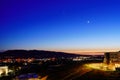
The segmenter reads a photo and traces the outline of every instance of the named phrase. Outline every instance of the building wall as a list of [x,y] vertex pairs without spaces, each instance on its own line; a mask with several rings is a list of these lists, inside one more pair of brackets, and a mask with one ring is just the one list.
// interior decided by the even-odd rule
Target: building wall
[[110,53],[105,53],[104,56],[104,63],[109,64],[116,63],[120,63],[120,52],[108,52]]
[[114,69],[118,67],[120,67],[120,52],[110,52],[108,53],[104,53],[104,63],[107,64],[109,70],[110,68]]

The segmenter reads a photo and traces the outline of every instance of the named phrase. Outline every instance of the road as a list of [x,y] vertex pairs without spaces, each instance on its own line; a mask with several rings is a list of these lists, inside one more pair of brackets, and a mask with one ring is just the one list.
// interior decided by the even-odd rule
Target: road
[[48,80],[73,80],[83,75],[84,75],[89,72],[93,70],[90,68],[85,67],[87,66],[81,65],[77,65],[74,67],[66,69],[68,68],[64,69],[62,69],[59,71],[53,72],[52,75],[51,74],[49,78],[48,76]]
[[[120,72],[114,71],[109,71],[99,70],[95,65],[95,70],[94,68],[91,68],[84,65],[86,64],[80,65],[78,64],[72,67],[67,66],[66,68],[62,67],[61,68],[60,70],[52,72],[52,73],[50,76],[49,74],[47,80],[120,80]],[[93,67],[93,65],[91,66]]]
[[63,78],[61,79],[64,80],[73,80],[83,75],[84,75],[89,72],[93,70],[84,66],[79,66],[81,67],[76,68],[74,72],[72,72]]

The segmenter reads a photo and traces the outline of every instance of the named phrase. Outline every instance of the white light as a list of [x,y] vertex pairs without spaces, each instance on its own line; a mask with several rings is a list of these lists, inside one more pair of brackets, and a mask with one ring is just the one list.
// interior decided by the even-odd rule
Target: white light
[[87,22],[88,23],[90,23],[89,19]]

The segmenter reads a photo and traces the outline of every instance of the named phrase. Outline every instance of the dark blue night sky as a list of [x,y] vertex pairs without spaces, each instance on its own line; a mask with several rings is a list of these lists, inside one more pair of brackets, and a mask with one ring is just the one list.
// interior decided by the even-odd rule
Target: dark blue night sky
[[62,50],[60,51],[69,50],[73,50],[77,51],[86,50],[86,51],[91,50],[99,50],[97,51],[104,50],[111,50],[109,49],[119,50],[120,48],[120,0],[0,0],[0,50],[15,49],[34,49],[55,50]]

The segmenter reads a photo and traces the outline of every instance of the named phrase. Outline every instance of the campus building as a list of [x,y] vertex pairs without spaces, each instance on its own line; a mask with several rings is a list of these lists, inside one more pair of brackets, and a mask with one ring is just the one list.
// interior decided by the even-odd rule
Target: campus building
[[108,64],[108,69],[113,69],[120,68],[120,51],[118,52],[110,52],[104,53],[104,62],[107,66]]
[[6,76],[8,73],[8,66],[0,66],[0,76]]

